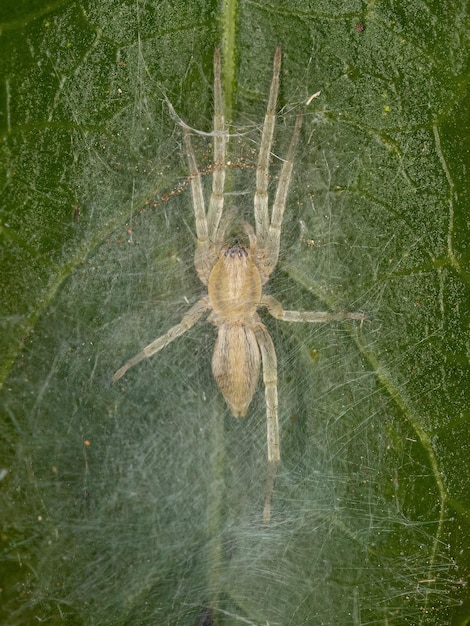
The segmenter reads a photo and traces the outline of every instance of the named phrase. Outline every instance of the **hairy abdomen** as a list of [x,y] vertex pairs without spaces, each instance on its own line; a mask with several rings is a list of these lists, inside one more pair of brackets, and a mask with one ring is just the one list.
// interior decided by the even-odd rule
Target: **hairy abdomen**
[[254,394],[259,379],[260,363],[260,354],[254,331],[240,324],[235,323],[219,325],[218,335],[212,361],[212,368],[215,379],[226,401],[235,417],[241,417],[245,416]]

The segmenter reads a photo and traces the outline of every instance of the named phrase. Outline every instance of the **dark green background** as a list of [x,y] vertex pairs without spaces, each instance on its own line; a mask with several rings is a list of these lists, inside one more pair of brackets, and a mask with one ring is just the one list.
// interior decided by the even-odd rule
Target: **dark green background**
[[[0,622],[7,624],[292,624],[467,624],[470,618],[468,593],[470,472],[468,423],[469,279],[469,2],[206,2],[6,2],[0,7],[1,265]],[[204,321],[151,361],[137,366],[116,386],[109,384],[113,372],[129,357],[176,322],[203,291],[193,269],[194,223],[180,128],[170,114],[164,97],[191,127],[211,131],[213,47],[222,46],[226,110],[232,129],[227,205],[251,221],[254,166],[272,69],[273,51],[279,42],[284,49],[272,183],[291,135],[296,111],[317,90],[322,93],[307,108],[284,225],[280,263],[267,289],[290,309],[370,310],[374,320],[368,324],[288,325],[264,316],[278,355],[282,458],[269,529],[261,526],[266,466],[265,407],[261,385],[245,421],[232,419],[211,376],[210,359],[216,330]],[[200,168],[211,170],[211,140],[203,137],[194,140]]]

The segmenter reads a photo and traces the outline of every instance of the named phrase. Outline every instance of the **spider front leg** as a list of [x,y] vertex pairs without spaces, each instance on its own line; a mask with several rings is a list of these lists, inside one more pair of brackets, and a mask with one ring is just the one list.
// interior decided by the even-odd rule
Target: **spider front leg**
[[209,203],[209,208],[207,218],[209,238],[214,243],[217,238],[217,233],[222,215],[224,204],[224,191],[226,160],[226,146],[228,139],[228,134],[225,128],[225,120],[223,106],[223,95],[221,81],[221,69],[220,52],[217,47],[214,52],[214,105],[213,128],[213,145],[214,167],[212,178],[212,190]]
[[209,297],[204,297],[197,302],[183,317],[179,323],[168,330],[165,334],[158,338],[148,345],[140,352],[124,364],[120,369],[116,371],[112,378],[112,382],[116,382],[132,367],[141,361],[152,356],[164,348],[170,343],[182,335],[188,330],[193,327],[206,311],[210,309]]
[[268,231],[269,223],[268,197],[269,165],[275,122],[276,107],[279,87],[281,60],[281,46],[276,47],[273,65],[273,73],[268,102],[262,133],[256,173],[256,191],[254,197],[254,209],[256,232],[258,238],[261,246],[264,247],[265,239]]
[[219,48],[214,51],[214,95],[213,138],[214,166],[212,178],[212,190],[209,203],[209,209],[206,213],[201,177],[193,150],[189,128],[184,126],[184,140],[190,174],[191,189],[196,226],[197,240],[194,261],[196,270],[202,282],[207,285],[211,269],[216,260],[218,252],[219,226],[223,212],[224,204],[224,189],[226,162],[226,146],[228,135],[225,129],[225,121],[223,107],[223,95],[221,83],[221,65]]
[[303,119],[303,112],[299,112],[297,116],[292,137],[287,155],[282,167],[273,205],[271,220],[267,234],[264,241],[265,253],[263,264],[263,277],[265,283],[276,266],[278,261],[280,246],[280,241],[282,224],[292,172],[294,159]]
[[212,249],[208,228],[203,191],[200,173],[198,169],[193,149],[189,130],[185,126],[184,133],[184,139],[189,168],[191,185],[192,200],[195,217],[197,240],[194,258],[194,265],[199,277],[203,284],[207,285],[210,273],[215,260],[210,253]]
[[276,114],[276,107],[279,87],[281,60],[281,49],[278,45],[275,53],[273,67],[273,74],[267,108],[262,133],[256,173],[256,189],[254,197],[254,211],[256,230],[256,234],[260,248],[265,252],[259,259],[264,285],[278,262],[281,229],[286,200],[290,182],[295,154],[303,119],[303,111],[297,115],[293,134],[287,156],[283,163],[276,192],[271,216],[269,215],[268,198],[269,166]]

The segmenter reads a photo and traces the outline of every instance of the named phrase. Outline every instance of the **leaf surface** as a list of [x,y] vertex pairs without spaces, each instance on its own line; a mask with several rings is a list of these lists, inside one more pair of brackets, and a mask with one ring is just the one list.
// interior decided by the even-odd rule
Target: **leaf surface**
[[[2,621],[19,623],[52,620],[69,624],[315,624],[468,624],[470,607],[465,595],[469,568],[468,299],[469,16],[466,2],[421,3],[297,2],[252,3],[166,2],[8,3],[2,5],[1,131],[1,442],[0,446]],[[211,375],[211,356],[217,330],[205,320],[112,386],[111,375],[130,357],[175,324],[205,291],[193,268],[195,228],[180,119],[201,133],[192,135],[208,201],[213,166],[211,141],[213,48],[221,45],[226,114],[231,132],[225,210],[252,222],[256,161],[270,82],[274,49],[280,42],[284,56],[269,190],[272,198],[299,108],[306,109],[283,226],[279,264],[266,289],[289,309],[369,311],[373,321],[314,325],[281,323],[261,312],[277,351],[282,460],[273,492],[271,525],[261,525],[266,479],[266,414],[262,381],[245,419],[232,418]]]

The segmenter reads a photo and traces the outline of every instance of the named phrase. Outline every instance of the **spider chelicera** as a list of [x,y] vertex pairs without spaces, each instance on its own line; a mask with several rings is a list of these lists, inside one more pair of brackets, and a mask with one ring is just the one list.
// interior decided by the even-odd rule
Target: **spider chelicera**
[[[224,239],[227,220],[223,219],[226,152],[228,137],[224,118],[220,53],[216,48],[214,56],[214,168],[209,206],[206,212],[201,177],[196,162],[188,126],[184,126],[184,139],[189,167],[197,237],[194,265],[200,279],[209,292],[194,304],[179,322],[124,364],[113,376],[113,382],[117,381],[133,366],[157,353],[196,324],[206,312],[211,311],[207,320],[219,329],[212,360],[213,375],[233,415],[240,418],[246,415],[258,384],[261,360],[263,365],[267,420],[267,443],[271,489],[280,455],[277,385],[277,360],[273,342],[256,309],[264,306],[274,318],[289,322],[323,323],[333,320],[367,320],[369,315],[361,312],[286,311],[274,297],[263,293],[263,288],[278,263],[281,230],[295,154],[303,119],[303,112],[298,113],[287,155],[283,162],[271,211],[268,196],[269,169],[279,87],[281,59],[281,48],[277,47],[274,57],[273,74],[261,139],[256,172],[256,189],[254,195],[254,213],[255,229],[248,223],[242,223],[250,245],[226,245]],[[265,501],[264,522],[268,523],[270,515],[270,489]]]

